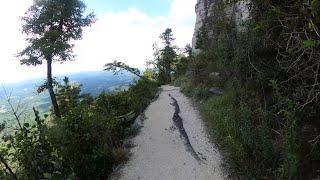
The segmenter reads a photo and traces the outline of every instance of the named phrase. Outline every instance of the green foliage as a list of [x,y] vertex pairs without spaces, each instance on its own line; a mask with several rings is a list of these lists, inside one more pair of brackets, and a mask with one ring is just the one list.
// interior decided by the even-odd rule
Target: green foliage
[[[120,134],[124,131],[116,132],[122,129],[120,122],[116,117],[110,116],[104,116],[100,114],[96,114],[95,109],[87,109],[86,105],[81,105],[72,109],[71,109],[64,115],[62,121],[57,124],[53,129],[51,137],[51,140],[58,150],[60,155],[63,159],[62,167],[65,173],[74,173],[76,177],[83,179],[87,179],[91,177],[99,178],[106,177],[111,170],[114,164],[112,154],[112,149],[118,146],[113,145],[124,135]],[[87,110],[83,111],[85,107]]]
[[35,119],[35,124],[24,123],[20,129],[16,130],[13,135],[5,136],[1,139],[3,139],[2,145],[4,145],[2,151],[6,158],[12,162],[10,164],[16,165],[18,167],[17,171],[19,171],[19,179],[44,179],[46,174],[54,175],[59,174],[59,169],[57,167],[60,162],[58,155],[56,154],[56,150],[50,141],[48,141],[47,130],[48,132],[48,127],[44,124],[44,120],[40,119],[36,110],[34,110],[36,118]]
[[[127,154],[123,146],[123,140],[137,131],[133,125],[135,119],[144,109],[154,97],[157,91],[157,83],[146,78],[142,78],[139,80],[126,91],[122,91],[112,94],[103,93],[94,98],[89,95],[80,95],[81,85],[70,84],[68,78],[64,78],[64,83],[58,86],[57,96],[62,115],[58,120],[50,116],[45,120],[39,117],[38,111],[34,110],[35,114],[35,123],[24,123],[22,127],[15,130],[14,134],[8,136],[4,136],[0,146],[0,156],[9,163],[10,167],[14,167],[14,174],[19,179],[106,179],[112,171],[114,167],[126,159]],[[10,179],[11,176],[5,173],[6,169],[1,169],[0,176],[3,179]]]
[[148,80],[141,79],[136,85],[129,89],[130,94],[131,96],[130,100],[132,101],[131,108],[137,113],[141,113],[146,106],[148,106],[151,101],[155,96],[157,91],[158,86],[157,82]]
[[312,48],[316,47],[320,45],[320,41],[318,40],[319,41],[313,40],[307,40],[303,41],[303,48]]
[[151,80],[155,81],[156,79],[156,72],[152,69],[151,68],[147,68],[143,73],[143,76],[150,80]]
[[193,59],[191,61],[190,69],[192,81],[194,83],[200,83],[204,84],[209,82],[209,78],[208,78],[210,73],[210,69],[208,68],[210,63],[211,54],[209,53],[200,53]]
[[154,59],[147,63],[154,65],[155,69],[157,72],[157,79],[158,83],[162,85],[165,84],[170,83],[172,79],[172,74],[174,71],[174,67],[176,63],[177,59],[177,53],[175,47],[171,44],[174,40],[171,28],[167,28],[160,36],[160,38],[163,42],[164,46],[162,49],[158,49],[155,45],[154,48]]
[[[38,86],[37,90],[37,94],[38,92],[39,94],[45,92],[48,88],[48,83],[46,80],[42,85]],[[53,86],[58,86],[59,84],[59,83],[54,77],[52,81]]]
[[182,55],[178,57],[177,56],[177,61],[175,65],[174,72],[173,76],[175,77],[173,78],[178,77],[185,74],[187,70],[188,62],[189,59],[183,55]]
[[160,35],[160,39],[164,41],[163,42],[165,46],[166,47],[170,47],[172,46],[172,42],[176,39],[174,37],[173,39],[172,29],[168,28],[164,31],[166,32],[164,32]]
[[211,97],[201,105],[201,111],[205,118],[211,126],[213,135],[217,141],[222,152],[229,165],[229,167],[232,173],[241,179],[250,179],[261,176],[267,176],[272,174],[270,169],[276,162],[277,155],[273,147],[270,132],[265,125],[256,126],[255,118],[254,117],[263,115],[260,109],[255,111],[247,104],[237,102],[235,89],[230,88],[224,96]]
[[188,82],[188,78],[185,76],[179,76],[178,79],[177,77],[173,83],[173,85],[177,87],[181,87],[187,84]]
[[208,89],[210,89],[204,84],[200,84],[195,87],[192,83],[188,83],[188,81],[186,84],[182,84],[181,87],[181,91],[190,97],[194,98],[193,99],[198,101],[207,100],[211,95]]
[[[231,172],[240,179],[307,179],[318,178],[317,174],[319,154],[319,99],[318,95],[319,87],[319,32],[320,24],[318,10],[319,1],[267,1],[255,0],[249,2],[250,12],[250,18],[239,27],[235,27],[235,19],[225,13],[225,8],[235,3],[226,4],[222,1],[217,1],[211,13],[212,17],[205,20],[204,25],[198,33],[198,47],[202,51],[188,61],[187,73],[176,81],[184,93],[200,102],[202,113],[211,126],[213,134],[229,165]],[[219,96],[206,95],[208,87],[220,87],[224,89],[224,95]],[[210,76],[218,72],[219,76]]]
[[74,173],[76,177],[83,179],[93,178],[94,177],[102,179],[110,173],[115,164],[120,163],[125,157],[120,157],[121,152],[123,139],[132,133],[132,125],[137,115],[141,113],[154,96],[157,89],[157,83],[141,78],[136,84],[132,86],[126,91],[119,92],[113,95],[103,93],[96,98],[85,97],[78,102],[76,106],[66,106],[70,108],[63,116],[62,122],[58,121],[55,132],[52,136],[53,141],[64,159],[62,168]]
[[29,46],[22,51],[20,55],[22,64],[31,65],[35,65],[42,64],[42,60],[47,60],[48,56],[49,56],[58,61],[64,61],[71,60],[73,57],[72,52],[73,44],[69,44],[71,40],[77,40],[82,38],[82,28],[90,25],[93,21],[94,15],[90,14],[87,16],[83,16],[86,6],[81,0],[71,0],[67,1],[61,0],[45,0],[43,1],[34,1],[34,3],[28,10],[25,16],[22,18],[24,23],[22,29],[22,30],[28,37]]
[[81,85],[75,84],[70,85],[68,76],[63,79],[63,85],[59,84],[58,86],[57,99],[61,113],[63,114],[67,113],[68,110],[72,109],[77,106],[77,105],[81,99],[82,98],[86,96],[87,95],[80,95],[81,89]]
[[[267,3],[263,3],[258,0],[251,2],[252,9],[251,16],[256,19],[251,22],[253,25],[258,24],[262,27],[258,33],[253,33],[255,46],[254,51],[256,57],[253,59],[253,63],[263,76],[267,77],[267,80],[276,79],[281,85],[279,88],[291,99],[295,101],[301,106],[312,103],[317,103],[316,92],[319,87],[317,82],[318,70],[318,56],[320,55],[319,46],[320,37],[319,34],[319,23],[316,5],[315,1],[298,1]],[[291,8],[287,8],[290,3]]]
[[[319,103],[318,92],[320,87],[318,82],[319,70],[319,58],[320,53],[319,44],[320,39],[319,32],[320,27],[318,1],[285,1],[269,3],[263,3],[257,0],[251,2],[252,10],[251,15],[254,19],[251,24],[260,24],[262,27],[259,32],[254,33],[254,42],[255,46],[254,51],[253,64],[259,72],[259,75],[266,84],[270,79],[273,90],[273,106],[267,108],[275,114],[275,116],[281,123],[276,127],[280,132],[282,137],[277,140],[282,139],[282,153],[283,153],[279,176],[283,179],[300,179],[307,176],[314,178],[318,177],[315,172],[319,167],[311,157],[310,159],[310,153],[314,153],[313,145],[309,141],[318,136],[317,132],[320,128],[318,124],[319,116]],[[287,8],[289,4],[291,8]],[[303,164],[308,164],[308,167]]]
[[129,66],[122,62],[120,62],[114,61],[113,63],[109,63],[105,65],[105,69],[103,70],[108,71],[112,71],[116,74],[120,73],[123,70],[127,71],[141,78],[142,77],[144,77],[141,74],[140,70],[136,68],[133,68]]
[[197,39],[195,48],[198,49],[202,50],[206,49],[206,43],[205,45],[206,39],[206,32],[204,26],[202,26],[197,32],[197,36],[196,34]]

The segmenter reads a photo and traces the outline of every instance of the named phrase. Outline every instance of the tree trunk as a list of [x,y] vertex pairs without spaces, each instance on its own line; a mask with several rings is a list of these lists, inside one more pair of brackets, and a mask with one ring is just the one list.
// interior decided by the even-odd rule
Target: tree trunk
[[53,87],[52,70],[52,57],[50,56],[48,57],[47,58],[47,86],[51,100],[53,108],[53,111],[55,115],[59,118],[61,118],[61,116],[58,105],[54,91]]

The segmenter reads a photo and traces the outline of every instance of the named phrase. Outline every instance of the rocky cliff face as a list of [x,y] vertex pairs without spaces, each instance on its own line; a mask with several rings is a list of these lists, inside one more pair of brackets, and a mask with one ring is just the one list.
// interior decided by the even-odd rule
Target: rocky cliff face
[[224,10],[218,9],[222,7],[217,7],[219,2],[224,1],[226,0],[198,0],[196,6],[195,5],[196,17],[196,21],[194,34],[192,44],[193,49],[196,53],[200,51],[196,49],[197,35],[198,33],[201,28],[202,27],[206,25],[207,27],[207,39],[212,40],[214,39],[214,34],[215,27],[213,26],[212,19],[217,18],[222,16],[226,16],[225,17],[227,21],[232,21],[235,23],[239,30],[241,30],[241,29],[240,25],[242,21],[248,18],[249,12],[247,5],[246,0],[242,1],[239,2],[234,5],[225,5],[223,9]]
[[195,5],[196,19],[195,29],[194,33],[192,43],[193,50],[197,50],[196,49],[197,36],[198,32],[203,25],[205,23],[206,19],[210,17],[210,11],[211,13],[214,5],[215,0],[198,0],[196,6]]

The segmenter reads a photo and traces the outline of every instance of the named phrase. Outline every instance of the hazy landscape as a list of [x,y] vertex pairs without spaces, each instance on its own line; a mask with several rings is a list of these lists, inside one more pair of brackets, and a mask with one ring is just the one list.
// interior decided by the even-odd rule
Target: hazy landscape
[[[15,109],[19,105],[19,111],[22,112],[25,119],[29,119],[30,115],[32,115],[32,108],[34,107],[42,113],[47,113],[51,105],[49,94],[47,92],[41,93],[37,93],[37,89],[44,81],[44,79],[34,79],[31,80],[7,84],[3,84],[0,91],[0,121],[10,121],[14,118],[9,105],[6,98],[10,97]],[[128,73],[124,73],[116,75],[110,72],[103,72],[96,71],[92,72],[87,72],[68,74],[61,76],[59,76],[56,78],[60,83],[65,76],[69,77],[71,83],[76,83],[82,85],[82,93],[86,94],[88,93],[92,95],[92,96],[96,96],[102,92],[110,92],[114,91],[127,89],[130,84],[134,83],[135,77]]]

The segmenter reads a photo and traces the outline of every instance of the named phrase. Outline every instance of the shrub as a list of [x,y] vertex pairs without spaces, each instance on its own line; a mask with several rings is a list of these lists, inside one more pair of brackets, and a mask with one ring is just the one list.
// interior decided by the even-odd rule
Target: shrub
[[[94,98],[89,95],[80,95],[80,86],[69,85],[67,78],[64,84],[59,86],[58,95],[62,114],[61,118],[51,120],[50,125],[46,124],[44,120],[40,118],[37,111],[35,111],[36,119],[34,124],[26,123],[15,131],[13,135],[4,138],[5,141],[1,142],[0,156],[9,163],[10,167],[15,167],[15,176],[20,179],[106,179],[116,165],[120,163],[126,159],[126,151],[123,146],[124,139],[133,134],[135,127],[132,125],[135,119],[146,107],[154,97],[158,88],[156,83],[145,78],[141,78],[126,91],[121,91],[114,94],[108,94],[102,93],[98,97]],[[1,179],[10,179],[3,169],[0,173]]]
[[[218,86],[224,88],[225,94],[219,97],[209,96],[208,100],[203,102],[202,112],[212,126],[213,132],[230,166],[232,172],[238,177],[245,179],[310,179],[318,177],[317,173],[319,156],[319,125],[318,121],[319,117],[318,96],[317,92],[319,88],[318,78],[319,70],[319,32],[318,4],[313,1],[273,1],[268,2],[257,0],[249,1],[250,17],[241,26],[241,31],[235,26],[238,22],[226,13],[237,1],[226,3],[222,1],[216,1],[211,13],[211,17],[204,20],[204,25],[199,34],[200,40],[199,44],[203,52],[190,59],[186,75],[190,81],[180,83],[183,92],[200,100],[206,99],[205,87]],[[222,76],[217,79],[210,78],[211,72],[219,72]]]

